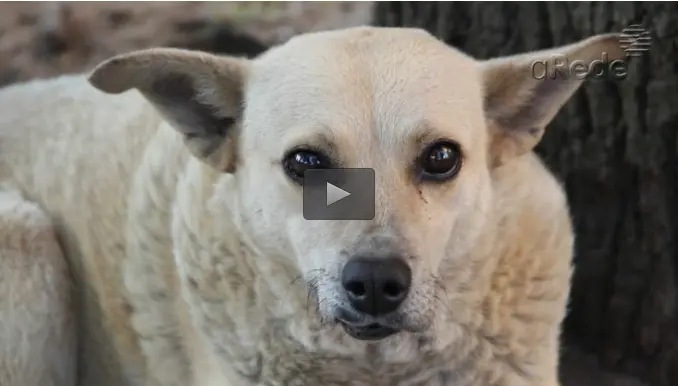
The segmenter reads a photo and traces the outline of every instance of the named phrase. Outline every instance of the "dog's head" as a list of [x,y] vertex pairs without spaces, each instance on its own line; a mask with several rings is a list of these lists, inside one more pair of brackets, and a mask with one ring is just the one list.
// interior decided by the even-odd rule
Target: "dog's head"
[[[361,339],[379,339],[401,330],[425,331],[444,308],[435,303],[456,278],[440,277],[440,265],[453,264],[460,269],[478,263],[483,254],[474,253],[491,218],[493,197],[491,170],[531,150],[540,139],[547,124],[583,81],[582,69],[563,68],[562,61],[579,60],[584,66],[606,54],[610,60],[623,57],[615,35],[601,35],[558,49],[484,61],[478,61],[446,45],[422,30],[364,27],[298,36],[252,60],[174,49],[151,49],[114,57],[96,68],[89,79],[97,88],[113,94],[136,87],[182,135],[193,155],[225,174],[233,174],[237,192],[229,205],[236,207],[241,227],[259,251],[269,259],[290,259],[317,296],[320,313],[324,320],[341,322],[352,336]],[[328,168],[372,168],[375,176],[375,218],[368,220],[306,220],[301,209],[305,171]]]

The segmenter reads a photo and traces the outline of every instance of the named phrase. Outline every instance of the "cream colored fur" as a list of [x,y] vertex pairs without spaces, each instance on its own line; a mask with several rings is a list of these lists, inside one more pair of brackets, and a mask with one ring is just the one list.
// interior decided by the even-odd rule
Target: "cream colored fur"
[[[0,194],[0,344],[0,384],[4,386],[73,385],[216,386],[294,385],[357,386],[557,386],[560,325],[565,314],[570,282],[573,238],[566,200],[559,184],[531,151],[548,123],[582,81],[536,80],[526,74],[533,59],[550,59],[551,51],[481,62],[447,46],[421,30],[361,27],[299,36],[251,61],[172,49],[156,49],[121,55],[100,65],[90,76],[72,75],[14,85],[0,91],[0,180],[7,186]],[[372,344],[353,339],[334,324],[334,308],[342,302],[337,273],[353,251],[375,248],[377,244],[406,252],[414,275],[412,290],[401,309],[405,331]],[[331,147],[346,167],[374,167],[377,178],[376,218],[372,221],[305,221],[301,213],[301,188],[285,177],[280,162],[286,150],[300,144]],[[424,142],[445,137],[458,142],[465,158],[457,178],[440,185],[413,181],[409,171]],[[601,35],[555,51],[590,62],[606,51],[612,58],[621,57],[615,35]]]

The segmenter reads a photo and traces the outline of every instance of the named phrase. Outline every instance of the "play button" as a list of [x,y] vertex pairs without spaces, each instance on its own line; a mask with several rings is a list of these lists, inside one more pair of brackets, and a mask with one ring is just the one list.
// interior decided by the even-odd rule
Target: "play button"
[[362,169],[340,168],[332,169],[314,169],[305,171],[303,189],[303,217],[308,220],[372,220],[375,215],[375,174],[373,169],[366,168]]
[[328,182],[326,185],[326,205],[328,206],[333,204],[338,201],[351,195],[352,194],[339,188]]

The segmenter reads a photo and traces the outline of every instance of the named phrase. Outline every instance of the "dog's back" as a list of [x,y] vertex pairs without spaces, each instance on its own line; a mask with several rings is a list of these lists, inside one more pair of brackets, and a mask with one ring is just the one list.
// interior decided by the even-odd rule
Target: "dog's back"
[[[129,307],[121,293],[120,265],[125,248],[124,227],[129,187],[145,146],[158,127],[159,119],[139,94],[131,93],[116,97],[107,96],[93,88],[82,75],[71,75],[47,80],[37,80],[0,89],[0,181],[26,193],[27,199],[35,202],[56,224],[56,230],[69,263],[70,273],[76,286],[72,288],[80,320],[77,329],[86,366],[80,369],[83,384],[124,384],[120,361],[142,368],[143,362],[138,354],[136,338],[129,334]],[[26,275],[21,282],[15,282],[14,291],[32,291],[42,278]],[[23,237],[18,230],[4,227],[5,237]],[[65,301],[58,292],[52,292],[53,300],[58,303]],[[5,260],[0,266],[2,270],[14,269]],[[48,318],[42,318],[42,324],[54,323]],[[24,270],[34,269],[31,264],[26,264]],[[34,256],[32,252],[25,250],[26,255]],[[71,318],[75,315],[61,315]]]

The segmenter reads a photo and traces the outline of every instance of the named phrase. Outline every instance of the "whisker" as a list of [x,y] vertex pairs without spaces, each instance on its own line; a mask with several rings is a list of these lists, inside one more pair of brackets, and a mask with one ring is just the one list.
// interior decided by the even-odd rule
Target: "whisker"
[[322,269],[313,269],[309,271],[308,272],[299,274],[299,275],[294,277],[289,284],[292,285],[296,284],[298,282],[306,276],[310,276],[310,280],[318,276],[313,274],[318,273],[322,273],[325,271]]
[[305,276],[302,274],[301,274],[297,276],[288,284],[291,286],[295,284]]
[[452,314],[451,304],[449,302],[449,296],[447,292],[447,289],[443,280],[439,277],[435,275],[431,275],[434,283],[434,287],[442,292],[444,296],[444,298],[440,296],[439,291],[434,291],[433,298],[438,304],[442,306],[448,314]]
[[434,275],[431,275],[433,279],[435,287],[436,287],[440,289],[447,295],[447,289],[444,284],[445,284],[443,280],[439,277]]
[[310,279],[307,287],[306,308],[306,312],[308,316],[309,311],[309,307],[311,302],[311,297],[313,297],[317,296],[317,280],[318,280],[317,276],[311,279]]
[[292,279],[289,284],[285,290],[285,296],[299,283],[303,283],[307,294],[306,299],[306,303],[305,308],[307,315],[309,311],[309,307],[310,299],[313,293],[317,291],[317,283],[320,276],[326,272],[322,269],[313,269],[303,273],[299,274]]

